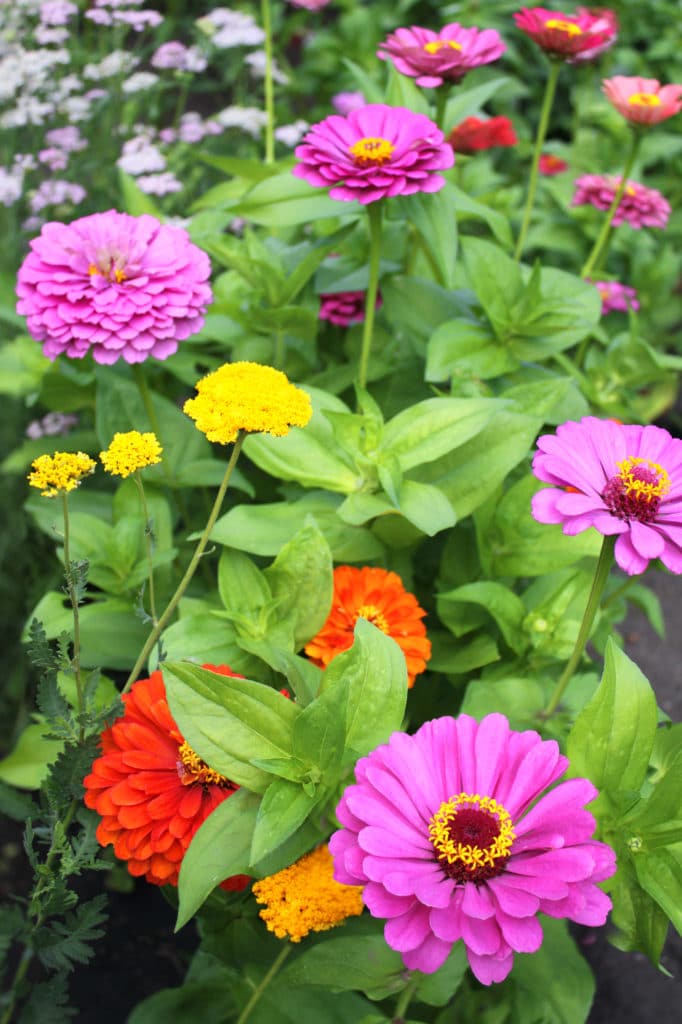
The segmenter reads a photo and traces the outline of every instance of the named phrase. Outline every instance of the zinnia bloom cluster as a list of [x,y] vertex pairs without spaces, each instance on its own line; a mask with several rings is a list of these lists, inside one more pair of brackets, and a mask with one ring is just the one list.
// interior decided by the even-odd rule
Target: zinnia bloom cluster
[[74,490],[84,477],[94,472],[96,464],[92,458],[83,452],[56,452],[51,456],[46,454],[38,457],[31,464],[32,471],[27,478],[30,486],[40,489],[42,496],[53,497]]
[[[346,327],[365,320],[365,306],[366,294],[363,290],[331,293],[324,293],[320,295],[320,307],[318,315],[319,319],[328,321],[337,326]],[[382,298],[378,294],[375,309],[381,308]]]
[[514,14],[516,25],[544,50],[549,56],[565,60],[583,61],[593,59],[611,46],[616,41],[618,25],[614,12],[607,10],[591,11],[581,7],[573,14],[549,10],[542,7],[524,8]]
[[293,942],[298,942],[312,931],[326,931],[344,922],[348,917],[361,915],[364,909],[361,886],[339,884],[334,878],[332,857],[327,846],[323,845],[304,856],[289,867],[254,883],[252,890],[257,902],[266,906],[259,914],[269,930],[279,938],[288,938]]
[[124,433],[117,432],[106,451],[100,452],[100,458],[106,472],[126,478],[138,470],[161,462],[162,449],[156,436],[153,432],[141,433],[134,430]]
[[615,856],[610,847],[591,839],[596,821],[584,807],[598,795],[588,779],[571,779],[551,788],[569,766],[554,740],[543,741],[535,731],[514,732],[502,714],[489,714],[479,723],[469,716],[444,717],[427,722],[412,736],[399,732],[355,765],[356,783],[346,788],[336,813],[343,827],[330,840],[336,879],[344,884],[364,885],[363,900],[373,916],[388,919],[383,932],[388,945],[401,953],[407,968],[431,974],[441,966],[457,941],[463,940],[473,974],[485,985],[503,980],[511,971],[515,952],[535,953],[544,939],[538,913],[591,925],[603,925],[612,902],[595,884],[615,873]]
[[387,197],[424,192],[430,193],[440,191],[446,180],[436,172],[450,168],[454,163],[454,152],[446,143],[443,134],[429,118],[405,108],[388,106],[384,104],[370,104],[353,111],[346,117],[332,115],[312,127],[294,152],[301,162],[291,172],[315,186],[324,187],[332,186],[329,193],[331,198],[344,201],[357,200],[364,205]]
[[183,408],[209,440],[225,444],[235,441],[239,432],[264,432],[276,436],[286,436],[291,426],[305,426],[311,418],[313,408],[306,392],[290,383],[285,374],[271,367],[249,362],[236,362],[224,365],[198,382],[196,386],[197,396],[186,401]]
[[453,129],[448,137],[448,141],[456,153],[471,155],[477,152],[497,147],[511,147],[516,145],[518,140],[512,123],[508,117],[498,116],[487,119],[482,119],[472,116],[467,118]]
[[43,344],[43,352],[51,360],[62,354],[80,359],[90,352],[97,363],[112,364],[120,358],[133,364],[151,357],[164,360],[178,349],[178,343],[200,330],[212,294],[208,281],[211,269],[207,255],[190,241],[186,232],[178,227],[162,224],[152,215],[133,216],[112,210],[76,219],[70,224],[51,222],[43,226],[41,235],[31,242],[31,251],[18,271],[17,312],[26,316],[30,334]]
[[657,124],[677,114],[682,108],[682,85],[673,84],[664,86],[656,80],[638,77],[616,76],[610,79],[605,79],[602,84],[602,89],[607,98],[619,113],[632,123],[647,125]]
[[439,32],[420,27],[400,28],[390,34],[381,45],[376,55],[383,60],[390,60],[400,73],[416,79],[416,84],[423,87],[437,87],[446,82],[458,82],[472,69],[497,59],[505,52],[506,47],[498,32],[492,29],[467,28],[455,23],[444,26]]
[[[657,227],[664,228],[667,224],[671,211],[671,206],[659,191],[628,179],[625,191],[620,201],[612,222],[615,227],[625,222],[635,229],[646,227]],[[572,201],[572,206],[589,205],[604,211],[610,208],[621,180],[618,176],[588,174],[582,176],[575,181],[575,189]]]
[[637,293],[635,289],[616,281],[593,281],[599,291],[602,301],[601,315],[614,311],[627,312],[631,309],[638,310],[640,305],[637,299]]
[[[179,731],[168,707],[162,673],[157,670],[148,678],[138,680],[123,697],[124,715],[102,733],[102,755],[93,762],[91,773],[84,780],[86,805],[103,817],[95,833],[101,846],[113,845],[116,857],[127,862],[130,875],[143,876],[154,885],[176,885],[182,860],[196,831],[214,809],[237,790],[238,786],[207,766],[192,749]],[[250,880],[245,876],[234,876],[222,884],[225,889],[242,889]],[[227,666],[202,666],[222,675],[236,675]]]
[[618,565],[629,575],[642,574],[652,559],[659,558],[672,573],[682,574],[682,440],[673,438],[667,430],[656,426],[624,425],[614,420],[602,420],[588,415],[578,422],[570,421],[559,426],[555,433],[539,437],[533,463],[535,477],[553,486],[536,493],[532,501],[532,514],[541,523],[562,524],[564,534],[574,535],[592,527],[604,535],[616,535],[615,556]]
[[305,654],[323,668],[339,654],[352,646],[357,618],[364,618],[396,641],[405,655],[408,674],[408,686],[412,688],[416,676],[424,671],[431,654],[431,645],[426,635],[426,629],[422,620],[426,613],[419,605],[415,596],[407,591],[398,575],[380,568],[339,566],[334,569],[332,608],[322,630],[305,646]]

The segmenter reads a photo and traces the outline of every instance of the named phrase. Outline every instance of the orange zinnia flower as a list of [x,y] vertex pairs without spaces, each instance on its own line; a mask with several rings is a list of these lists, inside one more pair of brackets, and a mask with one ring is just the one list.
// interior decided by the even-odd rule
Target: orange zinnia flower
[[405,654],[408,673],[408,686],[412,688],[416,676],[424,671],[431,652],[431,645],[426,636],[426,629],[422,619],[426,614],[412,594],[406,591],[398,574],[380,568],[340,566],[334,570],[334,590],[331,611],[322,629],[305,647],[305,653],[317,664],[324,667],[337,655],[352,646],[355,622],[362,616],[396,641]]
[[[149,883],[176,885],[183,856],[197,830],[212,811],[240,787],[207,766],[184,740],[175,723],[166,700],[165,688],[161,672],[156,670],[150,677],[138,680],[122,698],[125,708],[123,716],[102,733],[102,755],[93,762],[91,774],[84,779],[86,805],[103,817],[95,833],[101,846],[112,844],[117,857],[128,862],[128,871],[134,876],[144,876]],[[236,875],[222,883],[222,888],[236,890],[244,888],[250,880],[248,876]],[[204,668],[228,676],[236,675],[228,667],[205,664]]]

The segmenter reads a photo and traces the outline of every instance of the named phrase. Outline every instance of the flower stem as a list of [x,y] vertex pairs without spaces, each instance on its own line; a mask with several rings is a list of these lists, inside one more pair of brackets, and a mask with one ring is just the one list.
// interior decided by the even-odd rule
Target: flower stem
[[538,172],[542,149],[546,136],[561,66],[560,61],[553,61],[550,66],[537,132],[530,175],[526,202],[520,231],[517,242],[514,258],[519,261],[522,255],[533,210],[538,179]]
[[261,7],[263,28],[265,35],[265,53],[266,57],[264,85],[264,97],[266,118],[265,133],[265,164],[272,164],[274,160],[274,124],[275,120],[274,101],[272,24],[270,4],[269,0],[261,0]]
[[158,619],[155,601],[154,573],[153,566],[153,526],[149,511],[143,484],[139,470],[136,470],[134,474],[135,483],[138,489],[145,525],[144,531],[147,561],[148,567],[148,581],[150,609],[153,625],[157,625]]
[[626,189],[629,175],[636,159],[642,137],[640,133],[635,131],[632,135],[630,149],[620,181],[600,232],[584,265],[581,272],[581,277],[588,277],[605,253],[610,239],[612,223]]
[[75,585],[71,560],[70,541],[70,522],[68,506],[68,496],[66,492],[62,492],[62,502],[64,531],[63,535],[65,570],[65,575],[68,595],[71,603],[73,618],[73,655],[71,661],[76,689],[79,716],[81,720],[79,737],[81,744],[84,739],[84,728],[82,721],[84,710],[83,692],[80,661],[80,632],[79,599]]
[[440,86],[436,88],[435,98],[436,104],[435,117],[435,121],[439,129],[445,133],[445,119],[446,109],[450,91],[450,83],[443,82]]
[[154,626],[123,688],[122,693],[127,692],[135,680],[166,625],[170,619],[193,577],[205,549],[221,508],[228,485],[246,435],[245,431],[240,431],[234,443],[233,449],[222,481],[204,529],[182,579],[164,611]]
[[605,536],[603,541],[586,607],[576,641],[571,655],[548,703],[542,714],[542,718],[548,718],[554,713],[583,655],[585,647],[589,638],[595,617],[600,605],[600,599],[612,565],[616,536]]
[[404,1024],[406,1011],[417,988],[422,978],[422,974],[418,971],[413,971],[405,987],[400,994],[397,1000],[394,1014],[390,1024]]
[[382,222],[382,207],[379,201],[367,205],[370,242],[369,269],[369,280],[365,304],[365,317],[363,327],[362,342],[358,376],[359,385],[363,390],[366,386],[369,358],[371,347],[375,312],[378,289],[381,248]]
[[260,983],[255,989],[240,1015],[236,1024],[245,1024],[254,1008],[260,999],[267,987],[277,974],[292,950],[292,943],[286,942]]

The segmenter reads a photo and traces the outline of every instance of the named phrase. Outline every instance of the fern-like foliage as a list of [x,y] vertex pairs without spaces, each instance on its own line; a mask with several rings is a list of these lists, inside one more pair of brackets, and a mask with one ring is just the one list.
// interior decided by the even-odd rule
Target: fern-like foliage
[[35,937],[34,947],[40,960],[48,969],[69,972],[78,964],[85,964],[95,955],[91,944],[105,933],[102,926],[107,920],[106,907],[106,896],[100,895],[84,903],[79,904],[75,910],[66,914],[63,921],[54,921],[48,926],[39,930]]
[[18,1018],[18,1024],[60,1024],[77,1016],[77,1011],[68,1006],[68,993],[67,972],[60,972],[44,982],[31,986],[30,994]]

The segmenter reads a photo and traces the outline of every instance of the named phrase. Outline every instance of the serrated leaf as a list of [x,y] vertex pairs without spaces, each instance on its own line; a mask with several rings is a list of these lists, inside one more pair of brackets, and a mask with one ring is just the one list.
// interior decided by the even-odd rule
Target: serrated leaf
[[75,911],[67,913],[64,921],[53,921],[49,927],[38,933],[36,944],[37,954],[43,965],[53,970],[72,971],[77,964],[85,964],[95,955],[91,944],[105,933],[102,926],[107,920],[106,906],[108,898],[104,895],[99,895],[84,903],[79,904]]

